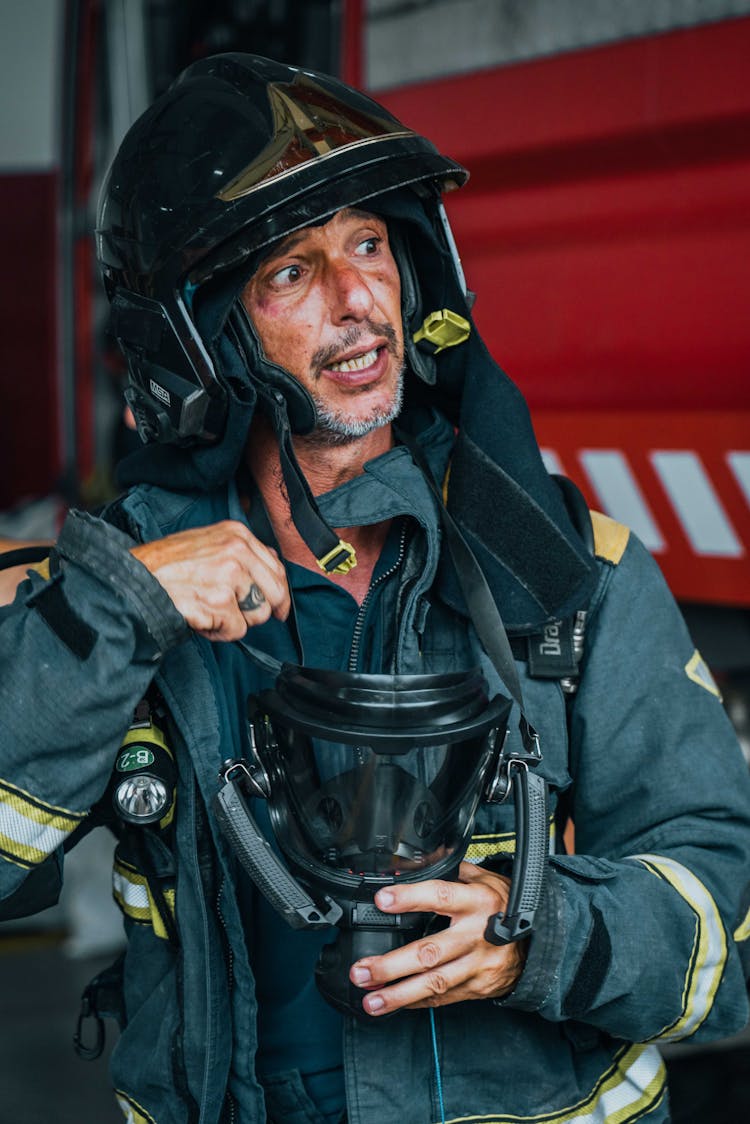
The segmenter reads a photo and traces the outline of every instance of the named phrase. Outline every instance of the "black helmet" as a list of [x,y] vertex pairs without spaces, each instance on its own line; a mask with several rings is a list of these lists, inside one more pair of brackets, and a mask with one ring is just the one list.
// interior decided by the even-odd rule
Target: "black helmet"
[[[177,445],[213,444],[226,433],[236,465],[255,404],[259,401],[275,429],[294,523],[325,571],[345,572],[356,563],[353,551],[324,522],[296,459],[290,434],[311,432],[317,422],[313,399],[291,374],[266,358],[240,297],[265,248],[295,230],[325,221],[342,208],[377,199],[370,207],[386,218],[426,224],[432,255],[424,272],[431,277],[451,276],[449,290],[463,300],[462,276],[440,197],[441,191],[464,183],[467,172],[369,98],[328,76],[245,54],[223,54],[193,63],[129,130],[103,183],[98,210],[97,251],[112,308],[111,329],[126,356],[130,378],[126,394],[143,441]],[[411,366],[427,383],[435,380],[433,354],[469,335],[468,321],[440,305],[421,323],[422,300],[408,243],[394,230],[393,247],[401,273],[407,356]]]
[[[252,376],[282,392],[293,430],[305,433],[315,425],[314,407],[306,392],[284,371],[264,359],[235,299],[257,263],[259,251],[295,230],[327,219],[340,209],[408,186],[437,201],[441,190],[463,184],[468,173],[370,99],[334,78],[251,55],[226,53],[193,63],[130,128],[110,168],[100,194],[97,228],[97,250],[112,308],[112,328],[129,362],[129,396],[143,440],[180,444],[213,440],[222,435],[228,390],[216,341],[232,308],[240,321],[238,346]],[[221,291],[220,279],[233,278],[218,301],[199,311],[198,293]]]

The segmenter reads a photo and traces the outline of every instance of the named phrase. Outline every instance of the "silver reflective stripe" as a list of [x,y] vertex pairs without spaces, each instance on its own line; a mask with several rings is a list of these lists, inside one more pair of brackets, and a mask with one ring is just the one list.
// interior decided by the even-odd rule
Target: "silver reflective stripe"
[[538,1116],[524,1117],[516,1116],[508,1117],[502,1114],[474,1115],[451,1118],[448,1124],[520,1124],[543,1120],[544,1124],[620,1124],[624,1121],[635,1122],[648,1113],[662,1100],[666,1086],[666,1069],[656,1046],[637,1044],[622,1049],[596,1084],[589,1096],[572,1106]]
[[584,449],[579,453],[579,459],[603,504],[607,514],[629,527],[636,533],[650,551],[660,554],[665,548],[665,541],[652,510],[627,458],[617,449],[606,450]]
[[748,505],[750,505],[750,453],[737,451],[733,451],[726,454],[726,459],[735,476],[738,483],[743,492]]
[[117,899],[130,910],[140,910],[145,911],[146,916],[150,916],[150,903],[145,880],[136,881],[137,876],[131,879],[119,869],[115,868],[112,877],[113,891]]
[[631,856],[670,884],[688,904],[695,914],[696,924],[693,948],[685,977],[683,1008],[678,1018],[652,1037],[661,1041],[671,1041],[684,1038],[695,1032],[710,1012],[723,972],[727,954],[727,942],[724,927],[717,907],[711,895],[703,884],[690,870],[673,860],[653,854]]
[[596,1102],[582,1111],[568,1117],[560,1118],[567,1124],[614,1124],[623,1119],[623,1115],[628,1109],[627,1118],[632,1119],[631,1113],[641,1108],[645,1111],[654,1105],[654,1095],[664,1086],[665,1074],[664,1064],[656,1046],[634,1048],[640,1051],[632,1061],[632,1051],[624,1056],[631,1062],[626,1068],[619,1070],[615,1080],[606,1081]]
[[650,459],[678,515],[683,528],[695,553],[701,556],[739,558],[745,553],[743,547],[700,458],[694,452],[688,451],[657,451],[650,453]]
[[83,818],[83,813],[75,813],[38,801],[22,790],[10,785],[6,782],[0,782],[0,849],[18,863],[30,867],[43,861],[62,844]]

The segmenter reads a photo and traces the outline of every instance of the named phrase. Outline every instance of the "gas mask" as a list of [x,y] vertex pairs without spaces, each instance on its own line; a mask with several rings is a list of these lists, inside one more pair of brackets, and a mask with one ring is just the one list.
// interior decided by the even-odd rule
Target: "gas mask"
[[[469,843],[477,807],[482,800],[498,800],[508,795],[508,763],[503,752],[511,701],[500,694],[491,699],[481,670],[422,675],[394,675],[347,673],[283,664],[273,689],[250,698],[248,707],[249,757],[225,762],[214,807],[221,829],[249,876],[293,928],[338,926],[338,937],[323,949],[316,968],[316,983],[324,998],[338,1010],[363,1018],[362,991],[348,980],[350,965],[362,957],[384,953],[422,936],[431,917],[423,914],[385,915],[375,905],[374,896],[381,887],[400,882],[455,878]],[[248,797],[267,798],[273,831],[286,861],[282,864],[255,824]],[[543,830],[546,848],[546,810],[542,810]],[[544,855],[535,859],[543,870]]]

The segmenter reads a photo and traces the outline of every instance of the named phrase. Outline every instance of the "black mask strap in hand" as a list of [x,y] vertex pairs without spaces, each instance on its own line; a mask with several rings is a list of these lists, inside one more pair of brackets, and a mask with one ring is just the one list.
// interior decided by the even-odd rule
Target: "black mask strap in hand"
[[32,565],[41,562],[49,557],[51,546],[36,546],[19,548],[0,553],[0,571],[22,565]]

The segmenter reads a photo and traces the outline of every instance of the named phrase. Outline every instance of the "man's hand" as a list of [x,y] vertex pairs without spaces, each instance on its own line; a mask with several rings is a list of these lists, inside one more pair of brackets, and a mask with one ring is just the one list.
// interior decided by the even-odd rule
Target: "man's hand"
[[379,909],[390,914],[418,911],[435,913],[452,918],[449,927],[381,956],[362,958],[351,967],[350,978],[354,984],[370,991],[363,1001],[365,1011],[373,1015],[384,1015],[397,1010],[439,1006],[470,999],[498,997],[512,990],[523,969],[527,940],[497,947],[483,939],[488,916],[507,908],[509,880],[465,862],[459,866],[459,882],[432,880],[419,883],[402,883],[377,892],[375,902]]
[[272,614],[279,619],[286,619],[290,608],[290,596],[284,568],[276,552],[259,541],[243,523],[228,520],[208,526],[180,532],[132,548],[131,552],[157,579],[192,629],[210,640],[232,641],[244,637],[248,627],[266,622]]
[[[11,604],[15,597],[18,585],[26,578],[30,564],[20,564],[0,571],[0,606]],[[46,546],[51,550],[54,543],[50,540],[19,540],[0,537],[0,554],[7,552],[31,547]]]

